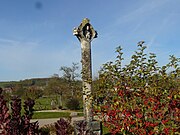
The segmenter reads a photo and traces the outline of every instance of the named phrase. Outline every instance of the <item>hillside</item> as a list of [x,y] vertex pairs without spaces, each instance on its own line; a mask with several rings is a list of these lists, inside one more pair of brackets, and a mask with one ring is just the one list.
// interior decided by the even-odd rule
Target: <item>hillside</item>
[[21,84],[23,86],[33,86],[31,85],[40,86],[45,86],[47,83],[51,78],[31,78],[33,79],[28,79],[17,81],[10,81],[0,82],[0,87],[4,88],[13,87],[17,84]]

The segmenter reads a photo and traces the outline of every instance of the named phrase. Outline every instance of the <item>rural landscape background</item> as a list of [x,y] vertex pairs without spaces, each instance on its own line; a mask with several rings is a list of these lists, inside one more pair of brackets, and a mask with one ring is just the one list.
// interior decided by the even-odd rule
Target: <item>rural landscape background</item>
[[[88,17],[93,27],[98,33],[97,38],[92,41],[92,63],[93,77],[89,82],[92,86],[93,107],[92,111],[95,119],[102,122],[102,128],[103,134],[118,134],[123,135],[128,134],[147,135],[176,134],[180,134],[179,122],[180,112],[180,48],[179,44],[180,26],[179,28],[180,18],[179,0],[154,0],[150,1],[138,0],[119,1],[119,0],[110,1],[106,0],[102,1],[85,1],[81,0],[77,1],[65,1],[33,0],[29,1],[19,0],[15,1],[3,0],[0,3],[0,110],[0,133],[7,135],[12,134],[40,134],[44,135],[49,134],[66,135],[74,133],[74,125],[72,124],[75,119],[82,120],[84,116],[83,107],[83,95],[81,55],[81,48],[80,43],[73,34],[74,27],[77,27],[84,18]],[[80,133],[87,134],[90,132],[85,121],[78,125],[78,129]],[[42,124],[40,120],[53,120],[53,122]]]

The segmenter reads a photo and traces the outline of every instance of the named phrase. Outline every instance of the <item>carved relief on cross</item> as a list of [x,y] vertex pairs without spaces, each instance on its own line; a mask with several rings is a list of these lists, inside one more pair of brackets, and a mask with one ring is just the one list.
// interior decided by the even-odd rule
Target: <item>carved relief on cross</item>
[[83,19],[83,20],[78,28],[74,28],[73,32],[73,36],[74,35],[78,38],[81,43],[82,41],[83,40],[84,40],[88,42],[90,42],[95,38],[97,38],[97,33],[93,28],[91,24],[90,25],[89,20],[90,19],[87,18]]

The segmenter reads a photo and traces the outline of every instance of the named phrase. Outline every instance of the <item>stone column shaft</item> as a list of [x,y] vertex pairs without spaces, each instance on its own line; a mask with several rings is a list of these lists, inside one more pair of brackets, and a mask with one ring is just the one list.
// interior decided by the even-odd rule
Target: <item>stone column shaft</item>
[[81,41],[81,46],[82,58],[81,63],[82,61],[82,73],[83,89],[83,102],[84,106],[83,109],[84,107],[85,120],[88,122],[92,121],[93,118],[92,113],[92,96],[91,92],[92,84],[92,76],[91,59],[91,43],[87,41],[83,41],[82,43]]
[[80,41],[81,45],[81,50],[82,60],[81,58],[82,66],[82,73],[83,91],[83,101],[84,107],[83,105],[85,119],[87,122],[87,123],[89,127],[93,119],[92,110],[92,96],[91,92],[92,78],[92,74],[91,57],[91,41],[95,38],[97,37],[97,33],[93,28],[91,24],[89,23],[89,19],[85,18],[82,22],[79,27],[75,28],[74,27],[73,33],[78,39]]

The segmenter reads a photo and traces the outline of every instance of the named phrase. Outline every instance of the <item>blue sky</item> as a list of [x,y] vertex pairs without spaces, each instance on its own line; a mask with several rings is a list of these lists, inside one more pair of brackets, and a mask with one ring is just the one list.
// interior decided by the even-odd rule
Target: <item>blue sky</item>
[[73,28],[79,26],[83,18],[89,18],[90,22],[98,33],[98,38],[92,41],[92,45],[93,75],[97,75],[98,70],[102,64],[115,59],[115,48],[120,45],[123,47],[124,55],[125,59],[124,64],[126,64],[132,54],[137,48],[137,42],[144,40],[148,47],[147,52],[155,52],[160,65],[165,65],[168,61],[168,56],[172,54],[180,58],[180,0],[99,0],[20,0],[0,0],[0,81],[22,80],[24,79],[42,77],[49,77],[56,73],[60,74],[59,69],[62,66],[71,66],[72,62],[79,62],[80,64],[81,54],[80,44],[76,37],[73,36],[72,32]]

